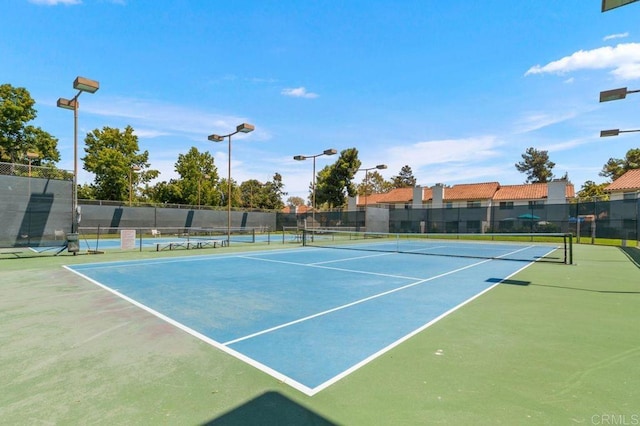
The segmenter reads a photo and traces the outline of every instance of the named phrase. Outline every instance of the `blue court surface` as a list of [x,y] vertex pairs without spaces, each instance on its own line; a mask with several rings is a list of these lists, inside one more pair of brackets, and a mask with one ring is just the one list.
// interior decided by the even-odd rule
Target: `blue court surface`
[[508,245],[504,250],[506,257],[512,252],[529,253],[531,262],[313,248],[309,247],[235,254],[213,254],[202,256],[76,265],[67,268],[199,338],[245,361],[308,395],[313,395],[409,338],[551,251],[549,246]]

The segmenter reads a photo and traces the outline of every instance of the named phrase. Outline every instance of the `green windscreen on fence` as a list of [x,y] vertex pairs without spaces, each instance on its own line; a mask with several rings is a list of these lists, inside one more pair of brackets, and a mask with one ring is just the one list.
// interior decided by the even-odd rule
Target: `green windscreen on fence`
[[71,231],[72,213],[72,182],[68,180],[62,180],[40,177],[9,176],[0,174],[0,198],[2,206],[0,210],[0,247],[49,247],[62,246],[66,244],[66,234]]

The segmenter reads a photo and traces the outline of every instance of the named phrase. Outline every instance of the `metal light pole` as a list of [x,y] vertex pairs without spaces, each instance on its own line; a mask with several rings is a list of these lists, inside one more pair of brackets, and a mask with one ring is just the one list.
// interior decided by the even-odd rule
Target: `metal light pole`
[[202,208],[201,207],[201,184],[202,178],[207,179],[207,180],[211,178],[210,177],[208,174],[206,174],[202,176],[199,176],[198,181],[198,209]]
[[132,204],[132,196],[133,192],[132,177],[134,171],[137,172],[141,170],[140,166],[134,165],[130,167],[129,172],[129,205],[131,208]]
[[367,168],[362,168],[357,170],[357,172],[361,171],[365,171],[365,199],[365,218],[366,216],[367,199],[368,191],[368,173],[370,170],[379,169],[377,170],[387,169],[387,165],[383,164],[380,164],[373,167]]
[[379,169],[377,170],[387,169],[387,165],[383,164],[380,164],[373,167],[367,168],[362,168],[357,170],[356,172],[363,171],[365,171],[365,180],[364,197],[364,201],[365,223],[365,228],[366,230],[367,222],[367,207],[368,185],[368,173],[370,170]]
[[303,161],[309,158],[313,158],[313,164],[312,187],[312,226],[315,227],[315,217],[316,203],[315,199],[316,193],[316,158],[320,156],[326,155],[328,156],[337,154],[337,149],[326,149],[322,153],[314,155],[297,155],[292,158],[298,161]]
[[221,142],[228,137],[228,195],[227,229],[227,245],[230,246],[231,224],[231,136],[232,136],[238,133],[247,133],[251,132],[256,128],[252,124],[242,123],[236,127],[236,131],[226,135],[222,135],[213,134],[208,136],[208,140],[214,142]]
[[78,77],[74,80],[73,87],[79,92],[71,99],[59,98],[57,101],[57,106],[64,109],[74,110],[74,165],[72,201],[73,206],[72,217],[72,225],[71,232],[75,234],[78,230],[78,209],[77,192],[78,170],[78,112],[79,104],[78,99],[82,92],[95,93],[99,88],[99,82],[82,77]]
[[31,170],[32,162],[33,160],[37,160],[39,158],[39,154],[35,152],[27,152],[26,156],[28,160],[28,173],[29,179],[31,176]]

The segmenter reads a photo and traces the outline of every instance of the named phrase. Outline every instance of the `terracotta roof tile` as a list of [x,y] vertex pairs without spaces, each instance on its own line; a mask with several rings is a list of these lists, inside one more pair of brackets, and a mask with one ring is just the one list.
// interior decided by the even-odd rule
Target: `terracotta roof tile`
[[[397,188],[385,193],[381,193],[371,194],[366,197],[367,204],[381,204],[404,203],[411,202],[413,198],[413,188]],[[365,201],[365,196],[360,196],[358,200],[358,205],[364,205]]]
[[500,186],[498,182],[487,182],[489,183],[465,184],[461,184],[450,187],[445,187],[444,199],[448,201],[459,200],[472,200],[491,199],[494,195]]
[[610,184],[604,189],[607,192],[621,191],[628,190],[640,190],[640,169],[636,169],[628,171]]
[[511,200],[534,199],[547,198],[547,184],[541,183],[536,184],[506,185],[500,187],[494,197],[495,200]]

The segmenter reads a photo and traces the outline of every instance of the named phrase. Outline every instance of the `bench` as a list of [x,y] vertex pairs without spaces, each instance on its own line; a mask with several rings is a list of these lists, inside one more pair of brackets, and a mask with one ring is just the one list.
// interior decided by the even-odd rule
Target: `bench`
[[215,248],[219,245],[221,247],[225,247],[227,244],[227,240],[215,239],[209,239],[207,240],[197,240],[191,244],[195,244],[196,249],[197,248],[202,248],[211,247]]
[[166,249],[171,250],[179,248],[191,249],[194,248],[203,248],[210,247],[217,248],[218,246],[223,247],[227,246],[227,240],[213,239],[203,239],[201,240],[180,241],[172,242],[156,243],[156,251],[160,251]]

